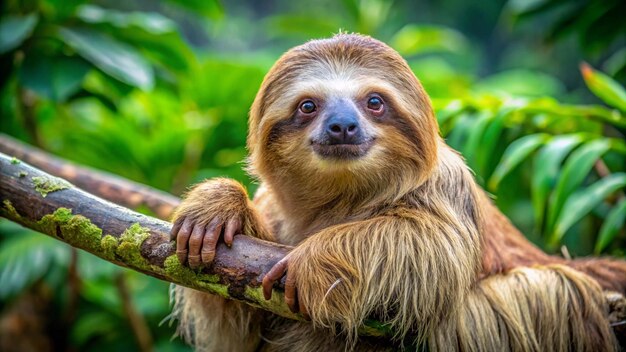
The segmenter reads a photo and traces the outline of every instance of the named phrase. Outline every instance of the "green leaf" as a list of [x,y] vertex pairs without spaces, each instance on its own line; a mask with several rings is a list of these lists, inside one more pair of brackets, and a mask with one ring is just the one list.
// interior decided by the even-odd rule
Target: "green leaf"
[[115,33],[115,37],[123,40],[128,43],[132,44],[139,48],[146,58],[152,62],[169,69],[174,72],[187,73],[196,62],[195,55],[189,47],[180,36],[178,32],[171,32],[158,35],[154,35],[140,29],[135,29],[131,30],[120,30]]
[[0,21],[0,54],[3,54],[17,47],[32,34],[33,31],[38,22],[39,18],[37,14],[30,14],[25,16],[4,16]]
[[624,139],[620,138],[608,138],[610,143],[611,149],[612,150],[619,153],[624,154],[626,155],[626,142]]
[[466,39],[461,33],[451,29],[443,27],[431,26],[421,26],[410,24],[404,27],[394,35],[390,42],[390,46],[397,50],[401,55],[408,56],[425,53],[434,52],[442,52],[461,53],[465,51],[468,46]]
[[79,89],[84,78],[91,68],[91,66],[83,60],[79,58],[62,56],[49,58],[39,55],[28,55],[19,70],[18,76],[21,84],[25,87],[35,92],[40,96],[60,102],[65,101],[68,97]]
[[[472,120],[473,124],[469,131],[468,138],[461,151],[463,155],[472,169],[478,170],[478,166],[476,160],[476,154],[481,152],[480,146],[482,141],[482,137],[484,132],[494,117],[492,114],[486,111],[482,111],[475,115]],[[492,152],[489,150],[482,150],[482,152]]]
[[[84,89],[103,103],[115,110],[117,105],[132,92],[134,88],[113,78],[98,70],[92,70],[86,77],[82,85],[83,89]],[[82,115],[75,111],[74,115]]]
[[595,253],[600,254],[604,248],[613,241],[615,237],[623,227],[626,219],[626,199],[622,199],[618,204],[614,206],[607,216],[600,230],[598,238],[596,242]]
[[626,173],[615,173],[601,179],[590,186],[571,195],[567,200],[557,221],[553,235],[553,242],[560,240],[569,228],[581,219],[602,202],[611,194],[617,190],[626,186]]
[[618,83],[610,77],[599,71],[595,70],[589,65],[583,62],[580,67],[585,83],[592,92],[607,104],[620,110],[626,113],[626,90]]
[[493,158],[495,149],[499,140],[504,127],[504,123],[514,109],[515,108],[502,108],[497,113],[490,121],[483,134],[482,135],[479,151],[476,156],[477,171],[481,173],[486,180],[490,171],[488,168],[490,165],[489,161]]
[[107,9],[92,5],[83,5],[78,10],[77,16],[84,22],[97,25],[117,39],[132,45],[140,51],[151,62],[176,73],[186,73],[189,69],[191,64],[195,62],[195,55],[181,37],[175,22],[157,13],[139,12],[125,12]]
[[535,158],[534,167],[534,171],[531,182],[531,192],[533,205],[537,225],[541,229],[547,201],[550,191],[554,188],[561,164],[568,154],[586,138],[581,134],[557,136],[544,147],[541,150]]
[[121,81],[145,90],[151,89],[154,84],[154,73],[152,68],[140,53],[132,47],[116,40],[102,33],[87,29],[78,29],[62,28],[59,32],[61,39],[74,49],[83,57],[92,63],[101,70],[111,76]]
[[521,109],[522,112],[534,114],[547,113],[559,117],[559,116],[567,118],[573,122],[577,119],[583,118],[607,123],[626,128],[626,117],[616,110],[597,105],[574,105],[560,104],[551,99],[537,99]]
[[437,112],[436,117],[440,128],[444,126],[447,122],[453,118],[458,114],[462,112],[465,107],[462,100],[456,99],[446,104],[447,105]]
[[446,143],[454,149],[457,150],[461,150],[467,139],[468,132],[469,132],[473,124],[473,119],[471,114],[463,112],[463,113],[458,114],[456,118],[452,121],[453,123],[451,130],[446,137]]
[[542,145],[551,139],[551,135],[541,133],[539,134],[528,135],[518,139],[509,145],[496,169],[488,182],[489,188],[492,190],[496,190],[499,184],[507,175],[527,158],[531,154]]
[[[66,265],[69,257],[67,246],[53,239],[23,228],[18,228],[15,233],[2,241],[2,246],[0,246],[0,283],[0,298],[4,299],[8,297],[17,294],[36,281],[44,276],[52,266]],[[6,225],[3,223],[2,230],[6,232],[6,227],[12,227],[18,225],[10,224]]]
[[103,8],[95,5],[83,5],[78,8],[76,16],[84,22],[94,24],[107,23],[122,29],[139,28],[149,33],[156,35],[174,32],[177,30],[177,26],[172,20],[157,13],[139,12],[125,12]]
[[579,188],[593,167],[596,161],[610,149],[610,140],[606,139],[597,139],[588,142],[574,151],[567,159],[563,167],[554,191],[550,198],[550,205],[548,209],[548,220],[546,230],[550,233],[554,227],[557,219],[566,200],[570,194]]

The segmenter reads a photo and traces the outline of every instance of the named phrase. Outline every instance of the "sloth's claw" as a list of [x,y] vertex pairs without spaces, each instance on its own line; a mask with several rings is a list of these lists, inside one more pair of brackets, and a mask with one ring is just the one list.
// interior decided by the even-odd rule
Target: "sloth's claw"
[[262,283],[264,298],[267,300],[271,299],[272,291],[274,284],[278,281],[286,274],[285,285],[285,302],[293,313],[302,313],[307,319],[308,317],[307,311],[298,296],[296,281],[294,272],[288,270],[290,258],[291,256],[287,255],[272,267],[268,273],[264,277]]
[[193,218],[189,216],[181,216],[174,224],[170,233],[170,238],[176,241],[176,253],[181,263],[186,264],[193,269],[212,263],[215,257],[216,249],[219,240],[223,233],[225,243],[229,246],[232,245],[234,235],[242,233],[242,222],[237,216],[224,221],[219,218],[213,218],[209,223],[197,221]]

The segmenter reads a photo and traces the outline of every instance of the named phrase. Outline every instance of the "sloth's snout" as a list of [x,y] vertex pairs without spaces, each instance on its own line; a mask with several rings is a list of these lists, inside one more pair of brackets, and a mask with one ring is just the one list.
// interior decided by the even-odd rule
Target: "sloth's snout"
[[361,141],[361,130],[359,124],[358,117],[352,112],[341,111],[329,117],[325,125],[325,131],[330,145],[353,144],[359,144]]
[[310,142],[313,150],[318,156],[324,159],[343,160],[355,160],[364,156],[373,144],[375,138],[368,136],[367,129],[367,121],[363,120],[356,107],[352,102],[343,100],[337,102],[331,103],[324,112],[323,119]]

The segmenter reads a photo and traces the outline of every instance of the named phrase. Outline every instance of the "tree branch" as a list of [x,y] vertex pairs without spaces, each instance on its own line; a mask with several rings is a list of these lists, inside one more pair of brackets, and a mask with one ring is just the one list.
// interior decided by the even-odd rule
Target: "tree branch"
[[0,153],[0,216],[89,252],[115,264],[133,269],[160,279],[244,302],[288,318],[302,320],[301,316],[290,312],[281,294],[274,294],[271,301],[264,300],[260,284],[265,273],[289,252],[290,247],[260,240],[246,236],[237,236],[231,248],[222,243],[218,245],[214,264],[197,272],[181,265],[176,257],[173,243],[169,241],[170,223],[137,213],[94,196],[79,189],[62,179],[51,176],[14,158]]

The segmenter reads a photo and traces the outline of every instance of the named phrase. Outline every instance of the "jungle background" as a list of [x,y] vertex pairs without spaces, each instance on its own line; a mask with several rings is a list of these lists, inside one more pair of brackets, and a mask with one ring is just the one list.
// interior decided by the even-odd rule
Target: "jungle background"
[[[241,170],[246,154],[247,113],[265,73],[284,50],[313,38],[327,37],[341,30],[372,35],[394,47],[406,58],[432,98],[443,135],[451,146],[462,152],[480,184],[493,195],[497,204],[532,241],[549,252],[573,256],[605,254],[624,257],[626,204],[626,30],[626,2],[619,0],[504,0],[472,2],[458,0],[394,1],[370,0],[313,1],[107,0],[90,2],[78,0],[5,0],[0,7],[0,131],[67,159],[181,195],[189,185],[210,177],[225,176],[244,182],[252,193],[257,185]],[[168,323],[168,284],[111,264],[5,220],[0,220],[0,350],[138,350],[138,338],[148,339],[141,350],[174,351],[188,350]],[[129,316],[140,324],[129,324]]]

